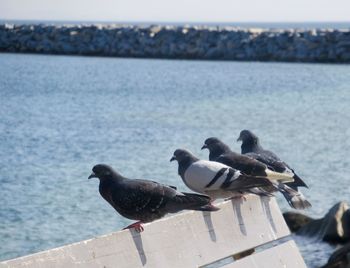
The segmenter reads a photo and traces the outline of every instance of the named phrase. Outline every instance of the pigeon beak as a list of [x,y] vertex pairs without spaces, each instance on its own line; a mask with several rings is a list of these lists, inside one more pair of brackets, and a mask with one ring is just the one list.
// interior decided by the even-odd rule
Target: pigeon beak
[[176,156],[175,155],[171,157],[170,162],[174,161],[175,159],[176,161]]
[[97,178],[96,174],[93,172],[92,172],[88,178],[89,179],[93,178]]
[[209,147],[205,144],[201,147],[201,150],[206,149]]

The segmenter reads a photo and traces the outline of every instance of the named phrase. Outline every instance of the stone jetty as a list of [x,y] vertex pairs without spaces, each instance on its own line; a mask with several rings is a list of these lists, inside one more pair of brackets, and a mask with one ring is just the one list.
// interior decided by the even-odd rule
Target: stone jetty
[[312,237],[316,237],[326,242],[333,243],[350,243],[350,205],[346,202],[342,201],[334,205],[327,213],[323,218],[318,219],[314,219],[298,212],[287,212],[283,214],[287,224],[292,231],[299,235],[303,235]]
[[11,52],[49,54],[102,56],[121,57],[150,58],[185,59],[222,60],[249,61],[313,62],[336,63],[350,63],[350,29],[314,29],[310,30],[294,29],[273,30],[263,29],[247,29],[234,27],[216,26],[176,26],[154,25],[145,26],[139,25],[24,25],[1,24],[0,29],[0,52]]
[[315,238],[333,244],[344,245],[334,251],[327,263],[320,268],[350,268],[350,207],[348,203],[343,201],[334,205],[323,218],[318,219],[314,219],[298,212],[287,212],[283,214],[285,220],[291,231],[296,233],[298,235],[303,235]]

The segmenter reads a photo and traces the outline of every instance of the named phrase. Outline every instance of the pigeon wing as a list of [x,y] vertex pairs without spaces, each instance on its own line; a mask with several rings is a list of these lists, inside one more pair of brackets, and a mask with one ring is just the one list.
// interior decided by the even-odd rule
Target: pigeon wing
[[253,152],[245,154],[245,155],[263,163],[271,170],[282,173],[285,171],[286,171],[286,164],[280,160],[273,157],[268,157],[270,156],[260,153],[256,153]]
[[242,175],[230,182],[226,185],[222,185],[222,188],[227,190],[236,191],[244,191],[257,187],[269,187],[273,186],[273,185],[270,180],[263,177],[259,177],[242,174]]
[[215,161],[222,163],[230,167],[238,170],[245,174],[249,175],[260,176],[266,176],[266,172],[265,171],[267,167],[266,165],[250,157],[244,155],[240,155],[232,153],[225,153],[218,157]]
[[[111,198],[117,207],[122,210],[129,211],[139,212],[143,210],[147,210],[151,211],[156,209],[161,206],[164,198],[164,190],[162,185],[152,181],[142,180],[128,180],[123,181],[121,185],[117,187],[113,187],[110,192]],[[169,189],[175,190],[169,187]]]
[[152,181],[144,180],[127,180],[125,183],[123,199],[122,204],[120,201],[120,191],[113,193],[113,200],[119,200],[118,204],[120,209],[138,214],[138,218],[145,222],[160,218],[168,213],[174,213],[186,209],[196,209],[210,203],[210,198],[206,195],[183,193],[179,192],[172,187]]
[[293,175],[294,181],[295,182],[287,183],[287,185],[288,185],[294,189],[296,189],[296,187],[308,187],[306,183],[296,174],[295,174],[294,170],[290,168],[287,164],[279,159],[276,155],[269,151],[264,150],[264,152],[262,153],[250,153],[244,154],[247,156],[257,160],[267,165],[267,167],[271,170],[282,173],[288,173],[292,175]]

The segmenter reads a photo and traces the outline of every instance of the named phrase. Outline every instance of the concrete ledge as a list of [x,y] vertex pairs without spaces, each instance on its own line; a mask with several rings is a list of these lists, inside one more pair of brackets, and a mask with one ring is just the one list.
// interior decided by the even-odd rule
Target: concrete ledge
[[[244,251],[250,250],[261,245],[289,235],[289,230],[285,223],[275,199],[263,198],[261,199],[255,196],[249,196],[247,201],[229,201],[219,204],[221,210],[217,212],[190,212],[182,213],[145,225],[145,231],[139,234],[132,230],[126,230],[50,250],[0,263],[0,267],[33,267],[38,268],[45,267],[116,267],[120,268],[133,267],[201,267]],[[294,243],[290,254],[295,257],[298,263],[304,263]]]

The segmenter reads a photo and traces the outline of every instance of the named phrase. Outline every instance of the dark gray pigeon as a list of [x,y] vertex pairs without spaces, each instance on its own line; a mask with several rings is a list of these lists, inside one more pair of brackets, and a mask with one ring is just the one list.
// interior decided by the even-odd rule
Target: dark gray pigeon
[[277,180],[281,182],[289,182],[294,180],[290,174],[275,172],[269,169],[267,165],[252,158],[244,155],[239,154],[233,151],[225,144],[217,138],[213,137],[207,139],[201,149],[209,149],[209,160],[219,162],[239,170],[243,173],[248,175],[257,176],[261,176]]
[[182,149],[177,149],[170,161],[178,160],[178,173],[188,188],[196,192],[206,194],[213,198],[213,199],[224,198],[228,199],[242,196],[245,193],[251,189],[256,187],[271,186],[272,184],[269,179],[265,178],[246,175],[242,174],[239,170],[234,169],[224,164],[212,161],[201,160],[196,157],[189,151]]
[[130,225],[125,228],[134,228],[139,232],[143,231],[142,223],[150,222],[161,218],[168,213],[174,213],[185,210],[213,211],[218,209],[210,204],[210,198],[204,195],[178,192],[175,187],[161,184],[153,181],[132,179],[124,177],[115,171],[110,166],[103,164],[98,164],[93,167],[92,172],[88,179],[95,177],[100,179],[99,190],[102,197],[119,213],[128,219],[137,220],[137,222]]
[[[213,137],[206,139],[202,148],[203,149],[209,149],[209,160],[219,162],[227,165],[233,168],[238,169],[243,173],[249,175],[256,176],[260,176],[267,177],[273,180],[280,175],[285,176],[291,177],[291,175],[271,171],[265,164],[247,156],[236,153],[230,149],[228,145],[227,145],[217,138]],[[276,191],[280,191],[284,196],[287,201],[291,207],[298,209],[304,209],[310,207],[311,205],[302,194],[279,181],[273,182],[273,187],[265,188],[253,189],[253,193],[264,196],[265,192],[272,193]]]
[[294,177],[294,182],[288,183],[286,184],[289,186],[296,190],[297,190],[297,187],[308,187],[304,181],[284,162],[275,154],[269,150],[265,150],[260,144],[259,138],[255,134],[248,130],[244,130],[240,132],[239,139],[238,137],[237,141],[242,141],[241,149],[241,153],[257,160],[267,165],[269,169],[282,173],[290,174]]

